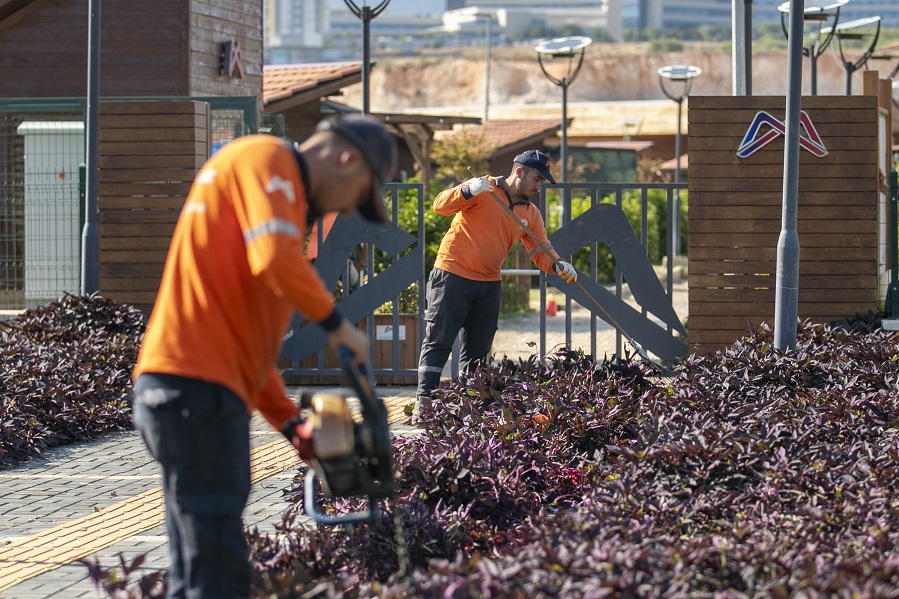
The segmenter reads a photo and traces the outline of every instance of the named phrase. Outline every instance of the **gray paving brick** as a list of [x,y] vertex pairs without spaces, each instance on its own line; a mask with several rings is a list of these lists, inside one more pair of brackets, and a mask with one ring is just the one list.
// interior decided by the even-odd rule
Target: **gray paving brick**
[[[134,430],[110,434],[90,443],[47,451],[44,456],[15,468],[0,472],[0,487],[4,490],[0,500],[0,543],[25,537],[88,514],[159,486],[160,476],[158,467],[148,454],[138,434]],[[87,567],[75,562],[40,575],[0,592],[0,599],[106,599],[106,595],[96,590],[87,577]],[[282,491],[289,488],[297,470],[290,468],[254,484],[244,515],[245,524],[265,532],[281,521],[281,513],[288,507]],[[98,560],[104,568],[118,566],[120,553],[130,560],[141,554],[147,554],[142,571],[146,574],[168,566],[168,548],[165,527],[161,525],[119,542],[89,557]],[[284,438],[257,415],[251,422],[251,446],[255,448]],[[396,434],[415,434],[417,429],[400,425],[392,425]],[[411,398],[414,394],[414,388],[398,390]]]

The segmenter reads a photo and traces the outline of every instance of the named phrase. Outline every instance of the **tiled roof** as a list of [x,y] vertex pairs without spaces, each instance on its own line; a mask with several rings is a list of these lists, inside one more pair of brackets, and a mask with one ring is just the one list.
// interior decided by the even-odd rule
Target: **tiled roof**
[[[567,106],[567,117],[571,120],[567,133],[570,138],[611,137],[620,138],[626,134],[638,137],[675,135],[678,105],[674,102],[666,100],[655,100],[606,102],[570,102]],[[513,119],[522,121],[555,118],[556,122],[560,122],[560,104],[491,105],[491,114],[509,120]],[[483,110],[475,105],[466,107],[416,108],[409,111],[427,113],[438,110],[445,114],[456,114],[475,117]],[[684,101],[682,130],[685,134],[688,130],[688,101]]]
[[523,144],[541,140],[547,136],[555,134],[561,127],[560,119],[533,119],[529,120],[499,120],[489,121],[485,124],[467,125],[455,128],[451,131],[435,133],[435,139],[443,139],[459,134],[463,129],[485,135],[485,141],[489,146],[499,149],[519,144]]
[[334,83],[340,83],[337,89],[360,81],[362,68],[361,63],[319,63],[280,65],[264,65],[263,76],[263,102],[266,106],[274,102],[288,99],[304,92],[311,92],[317,88],[322,88],[322,95],[328,95],[336,92],[332,88]]
[[[676,159],[673,158],[659,165],[659,170],[664,172],[669,171],[673,172],[676,168],[677,163]],[[688,154],[685,153],[681,156],[680,165],[681,170],[684,171],[688,170]]]
[[588,148],[594,148],[620,150],[632,150],[639,154],[649,149],[654,145],[654,141],[644,140],[635,141],[605,141],[589,142],[584,145]]

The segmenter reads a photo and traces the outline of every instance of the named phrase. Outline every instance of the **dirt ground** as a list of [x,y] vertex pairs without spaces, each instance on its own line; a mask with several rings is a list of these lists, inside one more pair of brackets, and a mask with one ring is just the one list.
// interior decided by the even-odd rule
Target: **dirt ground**
[[[524,315],[500,320],[499,328],[493,343],[492,352],[496,357],[507,356],[514,359],[527,357],[538,352],[540,331],[540,323],[539,304],[533,304],[532,311]],[[572,301],[571,318],[571,347],[591,353],[590,311]],[[564,346],[566,342],[565,326],[566,318],[564,311],[558,311],[554,317],[547,316],[546,349],[549,353],[555,348]],[[614,355],[616,351],[616,330],[603,320],[597,318],[597,327],[596,356]],[[687,280],[676,278],[673,282],[673,307],[682,323],[686,320],[688,312],[688,297]],[[554,289],[555,298],[560,307],[564,307],[565,295]],[[623,299],[632,305],[637,306],[626,287],[623,291]],[[627,347],[627,342],[622,338],[622,346]]]

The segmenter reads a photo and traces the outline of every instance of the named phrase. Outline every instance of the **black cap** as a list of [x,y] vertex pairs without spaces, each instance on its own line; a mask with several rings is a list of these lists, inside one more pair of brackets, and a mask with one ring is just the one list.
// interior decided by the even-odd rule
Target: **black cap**
[[384,224],[388,219],[383,202],[384,184],[395,176],[397,168],[397,149],[395,140],[380,121],[369,116],[361,115],[347,115],[338,120],[324,120],[319,123],[316,130],[335,132],[358,149],[374,175],[374,180],[369,201],[362,204],[358,209],[361,215],[367,220]]
[[523,166],[534,168],[547,180],[555,185],[556,181],[550,171],[549,165],[550,161],[549,157],[545,154],[537,150],[530,150],[522,153],[515,158],[514,162]]

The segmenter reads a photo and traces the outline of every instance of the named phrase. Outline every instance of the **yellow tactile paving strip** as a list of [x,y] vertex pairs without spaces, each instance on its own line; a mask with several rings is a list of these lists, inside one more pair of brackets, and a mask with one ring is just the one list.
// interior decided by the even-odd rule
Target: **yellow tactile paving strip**
[[[137,534],[165,523],[162,489],[153,489],[76,519],[0,547],[0,592],[19,583],[87,556]],[[251,478],[254,483],[279,473],[299,463],[299,458],[291,446],[281,440],[255,448],[251,453]],[[412,400],[408,397],[384,398],[390,424],[405,420],[403,409]]]

